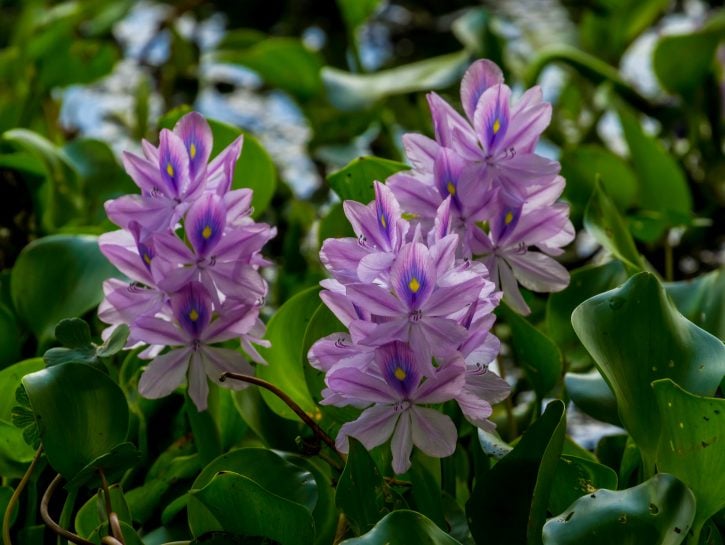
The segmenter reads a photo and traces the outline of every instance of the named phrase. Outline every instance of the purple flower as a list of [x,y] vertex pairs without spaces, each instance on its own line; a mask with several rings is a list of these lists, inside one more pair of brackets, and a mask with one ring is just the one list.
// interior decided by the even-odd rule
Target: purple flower
[[370,403],[357,420],[343,424],[338,434],[337,448],[346,453],[349,447],[348,436],[355,437],[369,450],[392,438],[393,468],[396,473],[404,473],[411,466],[410,457],[414,445],[430,456],[443,457],[451,455],[455,451],[457,434],[455,426],[449,417],[421,405],[442,403],[452,399],[459,393],[465,381],[465,369],[460,361],[454,361],[437,370],[434,376],[425,378],[414,352],[405,344],[396,342],[376,349],[374,370],[367,372],[355,367],[349,366],[336,368],[327,375],[326,382],[328,386],[323,403],[329,403],[331,399],[338,405],[352,404],[353,400]]
[[[175,347],[168,352],[155,358],[147,367],[139,382],[139,391],[144,397],[157,398],[169,395],[188,377],[189,395],[200,412],[207,407],[208,384],[207,377],[216,383],[223,372],[252,373],[252,369],[240,353],[234,350],[214,347],[209,345],[239,337],[250,330],[257,317],[251,313],[230,313],[212,320],[212,300],[207,290],[200,283],[192,282],[171,297],[171,306],[173,310],[173,321],[151,316],[144,316],[135,321],[132,327],[133,335],[151,344]],[[243,383],[225,383],[225,387],[242,388]]]

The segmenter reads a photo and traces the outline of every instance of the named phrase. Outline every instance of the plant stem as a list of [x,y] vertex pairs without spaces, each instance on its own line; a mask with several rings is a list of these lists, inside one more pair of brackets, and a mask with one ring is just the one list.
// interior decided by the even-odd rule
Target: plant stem
[[57,474],[44,493],[40,505],[40,511],[41,517],[46,525],[55,533],[59,536],[64,538],[78,545],[96,545],[91,542],[65,529],[53,520],[48,511],[48,506],[55,490],[63,479],[61,475]]
[[105,474],[101,468],[98,468],[98,470],[101,480],[105,503],[105,508],[108,520],[109,528],[115,542],[121,545],[125,545],[118,517],[113,510],[111,500],[111,496]]
[[5,545],[12,545],[10,534],[10,523],[14,509],[37,464],[42,452],[42,446],[36,451],[35,455],[17,487],[14,491],[10,499],[4,514],[2,528],[3,541]]
[[[78,492],[78,487],[74,487],[69,490],[61,512],[59,523],[60,527],[69,527]],[[62,545],[61,536],[57,538],[58,545]]]
[[288,406],[313,432],[322,441],[334,452],[342,458],[342,456],[336,448],[334,440],[293,400],[284,392],[274,385],[262,379],[253,376],[226,372],[218,379],[223,382],[228,378],[249,383],[266,389],[274,394]]

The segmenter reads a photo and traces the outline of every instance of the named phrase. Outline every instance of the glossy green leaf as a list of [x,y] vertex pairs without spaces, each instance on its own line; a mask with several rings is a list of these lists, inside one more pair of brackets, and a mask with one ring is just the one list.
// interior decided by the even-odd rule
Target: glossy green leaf
[[[119,527],[120,526],[123,537],[123,541],[125,545],[145,545],[141,538],[133,527],[124,521],[120,521]],[[101,540],[104,536],[111,535],[108,524],[109,523],[105,522],[98,526],[89,537],[89,541],[102,545]]]
[[19,316],[42,342],[51,340],[55,325],[64,318],[79,316],[95,307],[102,299],[102,284],[105,279],[119,274],[100,252],[96,237],[85,236],[55,235],[36,240],[24,248],[13,267],[11,279],[11,292],[14,306]]
[[660,412],[663,416],[657,456],[657,464],[658,470],[672,474],[685,483],[694,493],[697,500],[697,511],[693,525],[693,530],[697,535],[706,521],[725,506],[725,399],[699,396],[689,393],[670,380],[657,380],[653,386]]
[[107,375],[85,364],[68,363],[64,365],[51,367],[25,376],[22,381],[27,391],[36,419],[47,458],[53,468],[67,479],[71,479],[87,465],[125,441],[128,427],[128,407],[123,392]]
[[68,488],[73,488],[84,484],[88,486],[101,486],[101,480],[98,474],[99,469],[103,470],[108,480],[112,482],[122,477],[124,472],[138,463],[141,457],[140,453],[132,443],[128,442],[123,442],[110,449],[110,450],[94,459],[79,471],[65,486]]
[[639,206],[646,210],[651,210],[664,215],[661,221],[662,231],[669,226],[687,224],[692,213],[692,199],[685,174],[673,156],[667,151],[657,139],[645,133],[640,122],[635,113],[625,106],[621,106],[618,111],[625,138],[628,144],[632,163],[640,185],[639,198]]
[[617,475],[615,471],[608,467],[590,460],[575,456],[562,455],[557,466],[555,477],[549,501],[549,511],[553,513],[559,513],[565,510],[569,505],[582,496],[593,493],[598,489],[617,490]]
[[274,494],[264,488],[248,477],[230,472],[223,472],[216,475],[203,489],[190,491],[191,496],[203,504],[217,521],[207,527],[194,529],[197,535],[214,530],[223,530],[243,536],[259,536],[271,538],[283,545],[308,545],[314,541],[315,530],[312,515],[306,507]]
[[572,206],[571,213],[573,217],[577,218],[581,217],[595,187],[598,179],[612,200],[620,210],[626,210],[636,202],[638,190],[638,182],[630,166],[619,156],[601,146],[593,145],[584,145],[565,150],[560,159],[562,167],[561,173],[567,181],[563,196]]
[[642,450],[645,460],[652,467],[661,431],[661,420],[651,383],[656,379],[671,378],[697,394],[712,395],[719,385],[725,370],[725,347],[722,342],[690,322],[678,312],[655,277],[648,273],[640,273],[631,278],[621,287],[598,295],[582,303],[572,314],[572,323],[578,336],[591,355],[616,397],[621,421]]
[[64,225],[82,216],[84,204],[81,197],[80,184],[77,173],[60,152],[51,142],[41,135],[25,129],[14,129],[3,133],[2,139],[19,149],[33,156],[42,164],[45,175],[45,180],[35,192],[35,205],[43,227],[46,232],[52,232]]
[[409,169],[408,165],[396,161],[370,156],[366,156],[357,158],[343,168],[328,175],[327,180],[330,186],[342,200],[354,200],[366,204],[375,198],[373,182],[378,181],[383,182],[390,176],[399,171]]
[[600,490],[579,499],[565,511],[545,524],[543,535],[545,545],[609,545],[614,543],[624,545],[678,545],[683,542],[691,526],[695,512],[695,499],[691,491],[680,481],[668,474],[658,474],[651,479],[635,487],[620,491]]
[[633,239],[625,223],[616,206],[603,190],[602,185],[598,184],[592,194],[584,214],[584,225],[589,233],[605,248],[623,263],[630,273],[644,269],[642,259],[638,252]]
[[442,492],[441,460],[436,458],[425,455],[422,451],[416,450],[413,455],[412,464],[408,474],[411,485],[406,495],[412,509],[422,514],[438,525],[442,529],[447,530],[447,524],[444,515]]
[[[250,188],[254,192],[252,201],[253,217],[257,218],[266,210],[276,189],[277,183],[276,167],[268,153],[255,137],[249,132],[216,120],[208,119],[214,140],[211,156],[213,158],[240,135],[244,134],[244,142],[240,157],[236,164],[232,182],[232,189]],[[170,128],[185,114],[192,110],[185,106],[174,109],[165,115],[159,122],[159,127]]]
[[302,42],[293,38],[269,37],[256,43],[245,49],[223,50],[216,52],[215,57],[220,62],[243,65],[258,73],[269,86],[280,88],[301,99],[307,99],[316,95],[321,89],[320,69],[322,68],[322,61],[318,54],[306,48]]
[[446,88],[458,82],[469,63],[469,53],[462,51],[423,60],[371,74],[354,74],[330,67],[322,68],[322,79],[329,100],[337,108],[344,111],[362,110],[389,96],[413,92],[433,90]]
[[[89,499],[77,512],[75,518],[75,527],[76,533],[82,537],[87,538],[92,535],[94,531],[98,526],[107,521],[107,517],[103,490],[99,489],[97,493]],[[119,520],[128,524],[132,524],[131,515],[128,506],[122,491],[119,485],[111,485],[109,488],[112,509],[118,516]]]
[[347,462],[336,488],[335,501],[336,505],[345,515],[354,533],[358,535],[363,534],[371,530],[380,519],[391,510],[390,492],[381,474],[371,456],[362,444],[354,438],[350,438],[350,448]]
[[524,370],[538,397],[542,398],[558,383],[561,376],[562,368],[561,354],[555,343],[548,337],[536,328],[527,320],[513,311],[507,305],[500,305],[499,311],[511,329],[512,345],[516,361]]
[[578,408],[588,415],[598,420],[618,426],[622,425],[618,414],[617,401],[611,389],[598,370],[595,369],[588,373],[566,373],[565,378],[565,384],[568,395]]
[[27,374],[43,368],[43,362],[39,357],[14,364],[0,371],[0,474],[9,478],[20,477],[24,474],[27,465],[33,457],[36,450],[25,442],[22,429],[15,426],[12,411],[16,404],[15,393],[21,382],[22,377]]
[[680,312],[689,320],[722,340],[725,340],[725,271],[721,268],[693,279],[679,282],[666,283],[664,287]]
[[[257,367],[257,376],[274,384],[285,392],[304,410],[313,414],[318,410],[306,385],[303,367],[305,355],[302,353],[305,333],[307,325],[319,305],[319,287],[312,287],[292,297],[279,308],[268,323],[266,337],[272,344],[271,348],[259,348],[260,353],[270,365]],[[290,408],[270,392],[262,390],[262,397],[271,409],[280,416],[296,421],[299,419]]]
[[569,285],[562,291],[550,294],[547,302],[546,313],[546,324],[549,337],[556,342],[569,364],[569,368],[579,369],[591,366],[591,359],[576,335],[571,323],[571,314],[575,308],[585,300],[604,291],[614,288],[626,280],[627,274],[622,264],[615,260],[603,265],[595,266],[588,266],[572,271]]
[[397,510],[387,515],[369,532],[362,536],[345,540],[339,545],[461,545],[459,542],[444,532],[434,523],[420,513],[407,510]]
[[665,89],[673,93],[677,93],[690,98],[696,90],[701,88],[708,73],[712,72],[715,61],[715,53],[725,34],[725,16],[721,13],[707,22],[702,28],[693,33],[664,35],[658,40],[653,53],[653,68],[658,79]]
[[[556,469],[563,445],[566,425],[564,404],[557,400],[548,404],[543,414],[523,435],[513,450],[487,472],[478,476],[470,498],[466,505],[466,512],[471,532],[476,542],[490,545],[541,544],[541,529],[544,523]],[[504,493],[506,502],[501,500]]]

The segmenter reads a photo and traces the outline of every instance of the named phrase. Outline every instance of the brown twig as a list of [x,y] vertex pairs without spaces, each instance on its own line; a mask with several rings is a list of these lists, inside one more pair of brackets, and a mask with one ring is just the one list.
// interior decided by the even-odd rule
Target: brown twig
[[10,534],[10,523],[14,509],[38,462],[42,453],[42,447],[39,447],[35,454],[35,455],[17,487],[13,493],[9,501],[3,517],[2,530],[3,540],[6,545],[12,545]]
[[123,535],[117,514],[113,510],[111,500],[110,490],[106,479],[105,474],[101,468],[97,468],[100,475],[105,502],[105,507],[108,520],[109,528],[113,537],[113,540],[117,542],[121,545],[125,545]]
[[245,382],[264,388],[276,395],[280,399],[312,430],[317,437],[330,447],[331,450],[340,455],[336,448],[334,440],[327,435],[325,431],[293,400],[283,391],[274,385],[262,379],[253,376],[226,372],[221,375],[219,381],[223,382],[228,378]]
[[63,479],[62,475],[57,474],[44,493],[40,505],[40,511],[41,517],[46,525],[54,532],[61,537],[78,545],[94,545],[93,543],[65,529],[53,520],[48,511],[48,506],[55,490]]

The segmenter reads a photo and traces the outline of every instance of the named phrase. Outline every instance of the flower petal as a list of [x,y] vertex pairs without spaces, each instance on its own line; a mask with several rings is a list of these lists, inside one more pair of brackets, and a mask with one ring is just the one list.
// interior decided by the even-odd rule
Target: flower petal
[[392,317],[403,315],[407,313],[399,301],[385,289],[373,284],[351,284],[346,287],[347,297],[355,304],[369,312],[375,315],[381,316]]
[[204,364],[201,353],[195,350],[192,354],[189,366],[188,379],[188,393],[197,408],[198,411],[201,412],[207,409],[209,387]]
[[199,257],[205,257],[211,253],[222,237],[226,224],[226,208],[221,198],[215,194],[207,192],[192,204],[187,213],[184,222],[184,226],[187,237]]
[[460,93],[461,103],[466,114],[470,120],[473,120],[477,104],[481,95],[489,88],[495,85],[502,84],[504,81],[503,73],[497,65],[491,61],[486,59],[482,59],[473,63],[467,70],[462,79],[461,84]]
[[392,464],[393,470],[398,474],[404,473],[410,468],[411,464],[410,458],[412,453],[413,441],[411,431],[411,409],[405,411],[401,414],[394,432],[391,443],[391,450],[393,455]]
[[340,428],[336,441],[336,447],[342,452],[348,452],[349,448],[348,436],[354,437],[360,441],[366,449],[370,450],[382,444],[389,439],[393,431],[398,420],[399,416],[390,405],[376,405],[367,409],[354,421],[346,423]]
[[494,156],[502,147],[502,143],[505,138],[510,118],[510,106],[509,106],[511,91],[509,87],[503,84],[498,84],[487,89],[480,97],[476,107],[473,122],[476,133],[486,153]]
[[456,449],[457,435],[456,427],[449,417],[432,409],[414,406],[411,408],[412,432],[412,443],[427,455],[437,457],[446,457],[452,455]]
[[436,281],[436,273],[433,262],[427,247],[421,243],[409,243],[402,247],[395,262],[391,268],[390,277],[390,283],[394,292],[406,308],[411,311],[420,309],[425,303],[435,287]]
[[389,386],[386,381],[368,372],[364,372],[359,369],[347,367],[335,368],[335,369],[327,375],[325,382],[331,390],[344,396],[372,403],[393,403],[400,400],[400,395]]
[[240,353],[235,350],[206,346],[200,348],[204,360],[206,373],[209,379],[217,384],[230,389],[239,390],[246,388],[249,384],[242,381],[229,379],[222,382],[219,379],[222,374],[226,372],[249,375],[254,375],[254,369]]
[[189,158],[189,170],[192,180],[196,180],[198,176],[204,174],[211,151],[213,138],[211,130],[207,121],[202,115],[196,112],[190,112],[182,117],[176,124],[173,131],[182,141],[187,151]]
[[177,135],[167,129],[162,129],[160,134],[159,155],[159,167],[160,177],[165,187],[163,192],[168,195],[179,198],[183,196],[189,184],[189,157],[182,141]]
[[171,350],[171,351],[155,358],[146,368],[140,378],[138,386],[140,394],[144,397],[151,399],[155,399],[164,397],[170,394],[180,385],[184,382],[189,362],[190,350],[186,348]]

